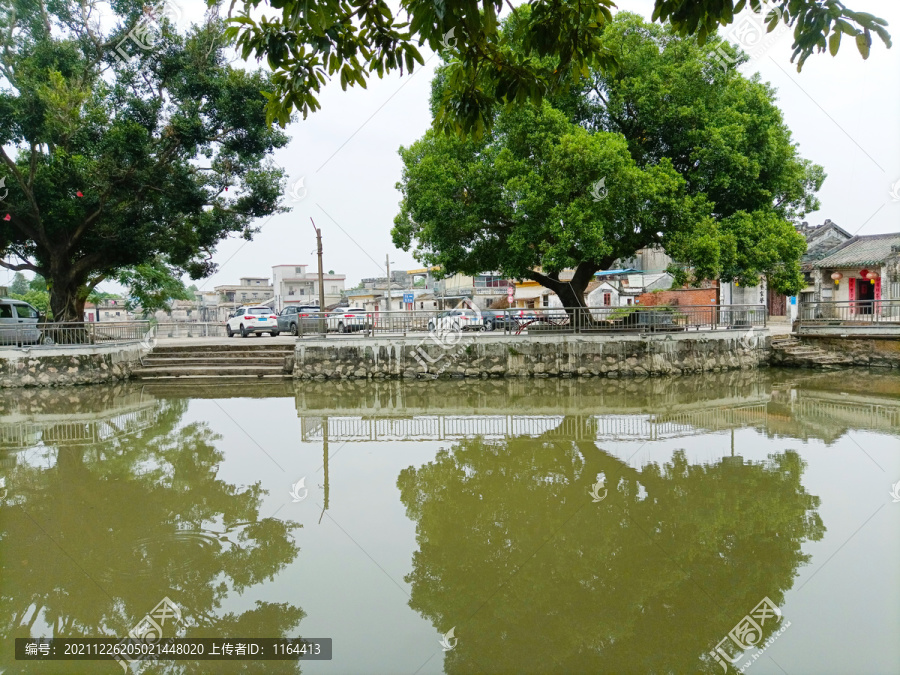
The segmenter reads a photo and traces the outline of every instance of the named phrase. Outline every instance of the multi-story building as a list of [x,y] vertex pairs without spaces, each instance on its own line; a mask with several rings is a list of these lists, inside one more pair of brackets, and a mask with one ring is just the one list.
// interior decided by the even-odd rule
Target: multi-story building
[[216,306],[217,315],[216,320],[223,321],[240,306],[246,304],[273,304],[273,288],[266,277],[242,277],[237,285],[221,285],[214,288],[218,296],[218,302]]
[[[289,305],[319,305],[319,292],[318,271],[307,271],[308,265],[302,264],[285,264],[272,267],[274,306],[279,311]],[[330,273],[323,274],[324,297],[326,308],[339,303],[344,295],[346,275]]]

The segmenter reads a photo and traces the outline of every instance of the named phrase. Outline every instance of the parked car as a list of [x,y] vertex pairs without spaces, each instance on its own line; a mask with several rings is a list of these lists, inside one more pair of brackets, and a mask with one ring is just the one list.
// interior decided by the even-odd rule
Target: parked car
[[303,305],[299,306],[286,306],[277,317],[277,326],[279,331],[288,332],[292,335],[298,335],[300,331],[307,332],[316,330],[320,316],[319,307],[312,305]]
[[484,310],[482,316],[484,326],[486,331],[501,330],[516,330],[519,325],[516,315],[518,310]]
[[366,310],[361,308],[348,308],[340,308],[328,314],[326,321],[328,331],[336,331],[342,333],[346,333],[365,330],[372,326],[372,314]]
[[237,333],[246,338],[251,334],[269,333],[274,337],[279,334],[277,316],[272,308],[265,306],[246,306],[238,308],[234,314],[226,321],[226,334],[231,337]]
[[0,344],[8,345],[21,344],[35,344],[41,342],[52,343],[52,340],[42,340],[42,335],[37,323],[42,320],[42,316],[38,310],[27,302],[6,298],[2,298],[0,302]]
[[485,324],[480,314],[470,309],[458,309],[439,313],[436,317],[429,320],[428,329],[431,332],[463,331],[468,330],[485,330]]

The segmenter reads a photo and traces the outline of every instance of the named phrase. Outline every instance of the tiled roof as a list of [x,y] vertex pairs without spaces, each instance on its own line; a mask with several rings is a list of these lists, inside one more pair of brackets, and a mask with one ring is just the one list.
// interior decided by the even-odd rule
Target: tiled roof
[[890,233],[877,235],[857,236],[852,238],[829,255],[815,263],[813,267],[820,268],[850,267],[882,264],[889,256],[897,254],[891,250],[891,246],[900,246],[900,233]]

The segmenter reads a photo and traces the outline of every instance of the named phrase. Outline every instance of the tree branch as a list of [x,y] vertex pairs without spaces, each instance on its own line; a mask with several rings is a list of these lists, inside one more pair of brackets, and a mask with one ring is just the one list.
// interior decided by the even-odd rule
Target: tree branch
[[42,269],[31,263],[26,263],[15,265],[2,260],[0,260],[0,266],[11,271],[17,271],[29,270],[45,276]]

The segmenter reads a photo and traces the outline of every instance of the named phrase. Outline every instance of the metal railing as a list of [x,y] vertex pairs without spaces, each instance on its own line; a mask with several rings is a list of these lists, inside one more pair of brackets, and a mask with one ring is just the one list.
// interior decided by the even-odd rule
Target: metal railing
[[650,333],[729,329],[746,329],[766,326],[768,315],[765,305],[695,306],[632,306],[622,307],[554,308],[494,310],[453,310],[438,312],[426,310],[354,313],[331,312],[324,321],[313,315],[297,324],[299,336],[308,338],[340,333],[361,336],[422,334],[432,332],[468,332],[520,335],[615,333]]
[[156,337],[158,338],[226,337],[225,322],[159,322],[157,325]]
[[832,325],[900,324],[900,300],[858,300],[848,301],[799,302],[798,315],[800,326],[807,325],[825,326]]
[[130,322],[71,322],[19,323],[12,325],[6,325],[0,322],[0,345],[5,346],[32,347],[59,347],[88,345],[138,343],[148,339],[152,332],[149,321],[132,321]]

